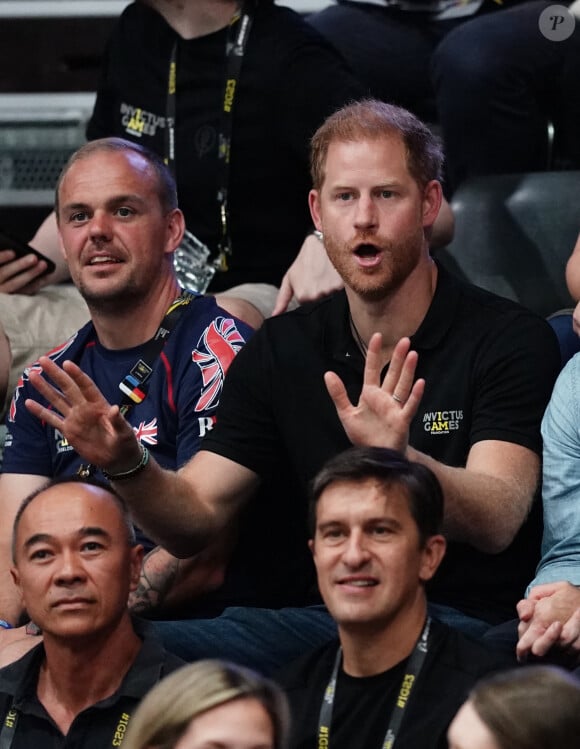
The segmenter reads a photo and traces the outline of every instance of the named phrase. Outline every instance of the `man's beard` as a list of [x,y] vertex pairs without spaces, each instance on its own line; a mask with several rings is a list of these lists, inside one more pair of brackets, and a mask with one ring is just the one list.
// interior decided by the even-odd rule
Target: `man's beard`
[[108,294],[94,292],[89,289],[81,282],[78,286],[78,290],[90,309],[102,314],[110,315],[115,314],[122,315],[128,310],[134,308],[135,304],[141,300],[144,296],[143,292],[134,281],[130,281],[121,289],[117,290],[113,290]]
[[[406,280],[418,264],[424,247],[424,234],[422,226],[418,228],[415,234],[409,234],[399,240],[390,240],[375,234],[360,233],[354,242],[340,242],[324,231],[324,239],[329,258],[347,287],[351,288],[356,294],[369,301],[380,301],[395,292]],[[382,253],[381,266],[374,273],[372,267],[366,274],[363,268],[356,268],[352,256],[353,247],[366,244],[374,246]]]

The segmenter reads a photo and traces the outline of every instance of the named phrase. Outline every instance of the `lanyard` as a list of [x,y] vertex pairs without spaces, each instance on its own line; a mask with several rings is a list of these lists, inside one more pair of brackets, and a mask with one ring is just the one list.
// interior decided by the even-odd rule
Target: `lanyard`
[[[221,230],[218,245],[218,257],[215,265],[220,271],[228,270],[228,258],[232,253],[231,240],[229,232],[228,192],[232,130],[232,119],[235,97],[237,92],[242,64],[247,42],[253,21],[253,16],[250,8],[253,3],[245,1],[240,11],[236,11],[229,24],[226,46],[226,72],[218,137],[218,158],[217,173],[218,179],[217,200],[219,209]],[[165,161],[175,176],[175,142],[176,108],[177,52],[177,41],[173,46],[170,59],[167,93],[166,114]]]
[[[0,749],[11,749],[14,740],[19,714],[15,708],[13,700],[10,708],[5,718],[0,731]],[[120,715],[116,725],[114,729],[112,738],[109,746],[120,747],[124,740],[131,714],[123,711]]]
[[[155,362],[186,307],[197,295],[184,289],[179,297],[170,305],[154,337],[147,342],[142,349],[140,357],[119,384],[122,394],[120,402],[120,412],[124,417],[133,406],[143,402],[147,395],[149,379],[152,373]],[[77,475],[85,479],[93,476],[97,468],[92,464],[81,464],[77,471]],[[4,748],[0,744],[0,749]]]
[[18,720],[18,712],[14,707],[14,699],[3,722],[0,734],[0,749],[10,749],[13,742]]
[[[423,666],[428,649],[428,641],[431,619],[428,617],[418,641],[408,662],[385,736],[381,749],[391,749],[394,745],[412,690]],[[342,658],[342,649],[339,648],[335,660],[331,677],[325,691],[320,711],[318,727],[318,749],[330,749],[330,728],[339,668]]]

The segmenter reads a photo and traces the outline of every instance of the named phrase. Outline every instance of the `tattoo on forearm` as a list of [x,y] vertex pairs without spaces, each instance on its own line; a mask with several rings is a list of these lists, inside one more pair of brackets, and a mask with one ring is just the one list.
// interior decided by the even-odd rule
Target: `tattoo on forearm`
[[[153,611],[161,607],[176,578],[179,568],[180,560],[173,557],[169,557],[160,547],[156,547],[144,557],[139,583],[135,591],[131,592],[129,599],[129,607],[133,613],[141,614]],[[157,556],[161,553],[167,557],[160,561]]]

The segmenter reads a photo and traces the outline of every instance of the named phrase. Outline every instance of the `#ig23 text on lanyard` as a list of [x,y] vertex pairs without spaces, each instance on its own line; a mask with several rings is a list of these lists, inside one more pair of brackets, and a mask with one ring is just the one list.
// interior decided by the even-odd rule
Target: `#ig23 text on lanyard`
[[[427,618],[423,630],[408,661],[382,746],[382,749],[393,749],[411,693],[423,666],[428,649],[428,642],[431,619]],[[319,717],[317,749],[330,749],[331,743],[331,735],[330,730],[332,718],[332,713],[339,669],[342,658],[342,651],[339,647],[335,660],[331,677],[324,694]]]

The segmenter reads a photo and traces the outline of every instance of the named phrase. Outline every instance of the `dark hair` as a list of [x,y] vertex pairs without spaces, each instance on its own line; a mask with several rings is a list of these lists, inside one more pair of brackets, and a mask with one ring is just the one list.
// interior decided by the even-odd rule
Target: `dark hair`
[[443,151],[439,140],[424,123],[411,113],[403,108],[374,99],[366,99],[345,106],[333,114],[318,128],[311,141],[311,174],[314,188],[318,190],[322,187],[325,176],[325,166],[329,147],[332,142],[354,142],[366,139],[378,140],[383,138],[400,137],[405,146],[409,172],[420,186],[424,187],[432,180],[442,181]]
[[441,487],[433,472],[425,466],[408,460],[400,453],[392,449],[376,447],[352,447],[327,461],[314,479],[311,486],[309,513],[309,527],[313,536],[316,528],[316,508],[321,495],[331,485],[341,482],[362,482],[373,479],[379,483],[386,494],[394,485],[404,489],[408,499],[410,512],[418,528],[421,545],[425,543],[428,538],[441,532],[444,502]]
[[546,665],[537,665],[515,669],[489,677],[479,682],[470,693],[469,700],[475,711],[491,733],[501,749],[577,749],[580,741],[580,681],[560,668]]
[[111,485],[93,478],[82,478],[76,475],[70,476],[62,476],[51,479],[36,489],[23,499],[14,518],[12,534],[12,559],[15,563],[16,555],[16,538],[18,529],[22,516],[31,503],[41,494],[54,487],[67,484],[79,484],[98,488],[108,493],[111,497],[118,509],[122,518],[123,523],[127,530],[127,541],[130,546],[136,545],[136,537],[130,513],[124,499],[115,491]]
[[118,137],[109,137],[88,142],[72,154],[62,169],[57,182],[55,193],[55,210],[58,221],[59,201],[59,193],[64,178],[71,167],[78,161],[100,152],[128,152],[137,154],[146,162],[154,174],[157,185],[157,194],[164,213],[168,213],[178,207],[176,184],[172,173],[158,154],[143,146]]

